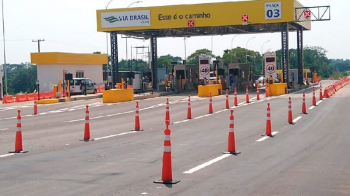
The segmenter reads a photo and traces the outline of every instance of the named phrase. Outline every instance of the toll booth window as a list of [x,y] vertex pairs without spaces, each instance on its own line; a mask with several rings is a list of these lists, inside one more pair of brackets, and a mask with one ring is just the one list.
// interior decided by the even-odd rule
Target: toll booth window
[[200,60],[200,64],[209,64],[209,60]]
[[266,58],[266,62],[275,62],[275,58],[273,57],[269,57],[271,58]]

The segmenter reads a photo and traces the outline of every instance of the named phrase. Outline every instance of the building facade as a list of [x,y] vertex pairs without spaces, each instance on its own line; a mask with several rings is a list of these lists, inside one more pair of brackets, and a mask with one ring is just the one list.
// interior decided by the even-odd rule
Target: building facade
[[72,74],[74,78],[88,78],[95,82],[97,86],[103,86],[103,64],[108,64],[108,56],[104,54],[82,54],[68,53],[51,52],[47,53],[31,53],[31,63],[37,65],[37,77],[39,81],[40,89],[41,92],[45,92],[53,90],[53,85],[58,85],[59,80],[63,81],[65,77],[65,74]]

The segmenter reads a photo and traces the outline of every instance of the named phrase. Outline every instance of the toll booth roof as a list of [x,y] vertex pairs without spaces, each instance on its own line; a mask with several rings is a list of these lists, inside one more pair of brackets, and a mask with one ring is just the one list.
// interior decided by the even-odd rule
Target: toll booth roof
[[281,32],[287,23],[289,31],[295,31],[301,27],[305,30],[311,30],[311,21],[306,19],[300,20],[300,14],[297,8],[304,7],[296,0],[257,0],[255,1],[249,1],[229,2],[166,6],[130,8],[97,10],[97,29],[101,32],[116,32],[130,36],[146,38],[155,37],[182,37],[231,34],[264,33]]

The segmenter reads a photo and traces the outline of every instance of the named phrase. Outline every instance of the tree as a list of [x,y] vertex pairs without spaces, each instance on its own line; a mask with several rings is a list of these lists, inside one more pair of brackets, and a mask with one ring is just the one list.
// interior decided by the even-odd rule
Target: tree
[[200,50],[196,50],[194,53],[187,57],[187,61],[188,63],[186,64],[193,65],[199,65],[199,55],[203,54],[205,55],[209,55],[213,58],[216,56],[214,55],[213,55],[212,51],[211,51],[207,49],[198,49]]
[[29,63],[23,63],[21,64],[7,64],[4,68],[7,72],[8,92],[8,93],[13,95],[18,93],[33,92],[36,88],[37,73],[37,69],[36,65],[32,65]]
[[176,62],[181,62],[182,60],[182,58],[180,57],[173,57],[172,55],[168,54],[169,55],[160,56],[157,60],[157,64],[159,68],[170,67],[171,63],[171,62],[175,61]]
[[236,47],[238,48],[224,50],[223,59],[223,63],[225,67],[232,63],[247,63],[252,65],[252,69],[255,74],[261,74],[262,70],[262,56],[257,52],[250,50],[244,49],[246,48]]

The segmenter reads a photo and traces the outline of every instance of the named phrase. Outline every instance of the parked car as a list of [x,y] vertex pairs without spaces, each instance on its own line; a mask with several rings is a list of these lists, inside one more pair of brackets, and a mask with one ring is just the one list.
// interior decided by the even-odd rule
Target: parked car
[[70,90],[71,94],[85,94],[85,90],[87,95],[92,93],[95,94],[97,93],[97,90],[96,83],[92,82],[89,78],[73,78],[73,80],[70,80]]

